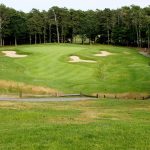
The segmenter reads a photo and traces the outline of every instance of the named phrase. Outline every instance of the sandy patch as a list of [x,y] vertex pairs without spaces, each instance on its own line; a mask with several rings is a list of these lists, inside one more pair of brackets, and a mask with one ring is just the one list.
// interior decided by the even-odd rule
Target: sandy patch
[[3,51],[1,52],[5,54],[5,56],[13,58],[20,58],[27,57],[27,55],[24,55],[16,54],[16,51]]
[[129,55],[131,53],[124,51],[126,52],[122,52],[125,54]]
[[82,62],[95,63],[97,61],[89,60],[83,60],[81,59],[77,56],[70,56],[70,61],[68,62],[73,62],[74,63],[78,62]]
[[146,53],[148,52],[141,52],[143,51],[139,52],[140,54],[146,57],[150,57],[150,54]]
[[106,56],[113,55],[112,53],[105,51],[100,51],[100,53],[98,54],[93,55],[95,56],[106,57]]

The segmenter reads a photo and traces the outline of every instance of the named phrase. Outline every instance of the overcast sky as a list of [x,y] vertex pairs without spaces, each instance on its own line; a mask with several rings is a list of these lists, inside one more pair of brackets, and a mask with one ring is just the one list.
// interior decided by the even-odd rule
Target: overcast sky
[[119,8],[123,6],[129,6],[133,4],[136,5],[140,5],[138,6],[144,7],[150,5],[150,0],[0,0],[1,5],[2,3],[9,7],[16,8],[14,9],[21,10],[27,12],[28,12],[33,8],[35,8],[41,10],[48,10],[50,7],[55,6],[71,8],[84,10],[93,9],[93,10],[98,9],[110,8],[113,9]]

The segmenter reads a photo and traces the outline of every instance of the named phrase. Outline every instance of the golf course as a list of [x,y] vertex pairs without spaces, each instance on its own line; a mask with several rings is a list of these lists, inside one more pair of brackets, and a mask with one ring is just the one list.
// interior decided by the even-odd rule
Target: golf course
[[13,1],[7,0],[1,0],[0,5],[0,150],[150,150],[150,4],[149,0],[135,1],[123,0],[125,1],[113,1],[107,0],[103,1],[93,0],[94,1],[68,0],[59,1],[53,0],[46,0],[42,1],[32,0],[17,0]]
[[[26,85],[30,85],[43,87],[53,89],[62,93],[79,93],[81,92],[86,94],[103,93],[149,93],[150,89],[150,63],[150,59],[140,54],[138,49],[134,48],[119,47],[115,46],[99,45],[94,45],[62,44],[44,44],[42,45],[30,45],[14,47],[4,47],[0,48],[0,82],[3,83],[3,87],[0,85],[0,93],[3,94],[8,93],[15,92],[14,88],[15,89],[19,83],[24,83]],[[10,51],[14,51],[18,54],[25,56],[23,57],[10,57],[5,54]],[[78,60],[74,62],[71,61],[72,57]],[[106,55],[101,54],[105,52]]]
[[[148,98],[145,100],[134,100],[138,95],[149,96],[150,86],[150,59],[140,54],[139,49],[135,48],[115,46],[101,45],[57,44],[36,44],[38,45],[8,46],[0,48],[0,93],[1,97],[0,106],[0,149],[5,150],[9,149],[22,150],[44,149],[63,150],[69,149],[70,150],[127,150],[131,149],[136,150],[146,150],[150,149],[150,125],[150,102]],[[97,93],[102,94],[109,95],[113,94],[117,95],[122,94],[125,98],[119,97],[112,98],[102,97],[89,100],[89,98],[79,101],[60,101],[52,102],[36,101],[36,98],[32,101],[17,100],[18,93],[21,89],[23,95],[28,94],[35,96],[39,94],[43,95],[56,96],[55,93],[68,94],[83,93],[89,95],[93,95]],[[2,97],[11,97],[16,96],[11,102]]]

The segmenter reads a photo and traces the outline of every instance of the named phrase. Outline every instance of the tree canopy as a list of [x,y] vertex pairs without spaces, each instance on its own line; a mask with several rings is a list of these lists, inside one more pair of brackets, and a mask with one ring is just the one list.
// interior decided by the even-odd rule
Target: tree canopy
[[0,3],[0,46],[7,45],[28,44],[44,43],[59,42],[63,43],[66,42],[76,42],[75,37],[80,37],[83,45],[86,38],[89,42],[119,45],[133,46],[144,47],[150,47],[150,6],[143,8],[133,5],[129,7],[126,6],[115,10],[111,10],[107,8],[103,10],[95,10],[97,11],[90,10],[86,11],[69,9],[65,8],[60,8],[56,6],[52,7],[47,11],[40,11],[36,9],[32,9],[29,13],[25,13],[20,11],[16,11],[15,9],[7,7]]

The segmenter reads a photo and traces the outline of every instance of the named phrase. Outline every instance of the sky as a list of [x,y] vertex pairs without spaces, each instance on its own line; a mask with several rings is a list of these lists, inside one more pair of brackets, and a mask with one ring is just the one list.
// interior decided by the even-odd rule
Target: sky
[[102,9],[108,8],[113,9],[120,8],[123,6],[128,6],[132,5],[132,4],[141,6],[142,7],[149,6],[150,4],[150,0],[0,0],[0,4],[4,4],[8,7],[11,7],[16,9],[17,10],[21,10],[25,12],[29,12],[32,8],[35,8],[41,10],[47,10],[53,6],[66,7],[69,9],[71,8],[76,9],[86,10],[91,9],[93,10],[100,9],[104,10]]

